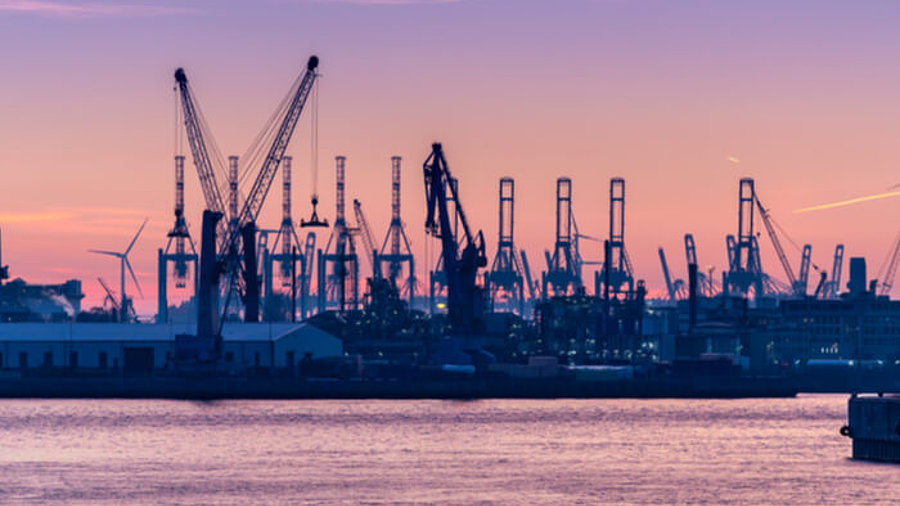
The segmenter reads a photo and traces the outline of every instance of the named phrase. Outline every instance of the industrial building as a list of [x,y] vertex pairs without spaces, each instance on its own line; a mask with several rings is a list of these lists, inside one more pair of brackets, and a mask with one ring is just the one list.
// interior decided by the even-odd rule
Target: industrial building
[[[45,324],[29,323],[8,323],[3,325],[0,335],[0,368],[25,370],[42,369],[87,370],[138,374],[167,371],[173,369],[176,336],[196,331],[195,326],[159,324],[66,323]],[[231,371],[237,373],[258,369],[283,369],[295,366],[304,360],[343,356],[342,341],[310,324],[272,323],[231,323],[223,328],[223,357],[225,366]]]

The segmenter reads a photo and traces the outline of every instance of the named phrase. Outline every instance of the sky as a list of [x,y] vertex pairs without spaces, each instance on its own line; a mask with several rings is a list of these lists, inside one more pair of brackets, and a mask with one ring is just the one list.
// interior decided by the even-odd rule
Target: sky
[[[899,4],[895,2],[810,1],[492,0],[235,0],[133,1],[0,0],[0,227],[3,233],[3,260],[13,276],[37,283],[83,279],[87,307],[101,303],[100,276],[118,290],[118,261],[86,252],[88,248],[123,250],[145,217],[150,221],[130,256],[146,297],[135,301],[141,314],[155,313],[156,254],[173,222],[173,156],[180,127],[176,122],[173,71],[183,66],[223,155],[242,155],[313,53],[319,56],[319,212],[334,219],[334,155],[347,156],[347,202],[360,198],[379,243],[390,220],[390,156],[403,156],[403,215],[422,276],[426,267],[422,165],[434,140],[442,142],[471,225],[485,231],[490,257],[496,249],[498,179],[506,175],[516,179],[515,242],[528,253],[535,272],[553,241],[555,179],[563,175],[573,179],[573,209],[582,234],[607,236],[609,178],[626,178],[626,244],[638,275],[657,296],[665,290],[656,248],[664,246],[674,278],[685,278],[683,234],[695,235],[701,268],[726,266],[725,235],[737,233],[738,179],[753,176],[760,199],[796,244],[811,243],[815,265],[828,270],[836,243],[846,244],[846,256],[866,256],[874,278],[893,246],[897,233],[897,196],[799,212],[795,211],[882,193],[897,193],[900,126]],[[293,217],[308,217],[311,191],[310,116],[305,112],[287,153],[294,156]],[[191,159],[186,166],[187,219],[198,238],[202,198]],[[281,194],[274,186],[260,221],[263,227],[278,228]],[[778,278],[785,278],[760,224],[763,265]],[[586,241],[582,255],[588,260],[600,259],[600,246]],[[795,271],[800,265],[800,250],[783,240]]]

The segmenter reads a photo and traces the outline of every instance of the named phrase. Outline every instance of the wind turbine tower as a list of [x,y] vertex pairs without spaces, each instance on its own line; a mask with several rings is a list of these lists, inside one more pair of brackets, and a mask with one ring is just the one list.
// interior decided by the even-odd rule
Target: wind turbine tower
[[126,287],[125,270],[127,269],[141,297],[144,297],[137,278],[128,259],[128,255],[132,249],[148,221],[146,218],[124,252],[117,252],[102,250],[88,250],[89,252],[104,255],[114,256],[120,260],[120,274],[121,300],[119,317],[120,321],[126,321],[129,310],[134,310],[130,300],[126,295]]

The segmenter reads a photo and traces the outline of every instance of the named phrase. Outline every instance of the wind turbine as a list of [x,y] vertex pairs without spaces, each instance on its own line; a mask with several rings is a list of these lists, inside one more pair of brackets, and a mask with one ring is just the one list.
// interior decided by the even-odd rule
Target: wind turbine
[[101,250],[88,250],[89,252],[99,254],[113,256],[120,259],[120,270],[121,294],[120,315],[119,320],[124,321],[127,316],[128,302],[125,289],[126,285],[125,276],[125,269],[127,268],[140,295],[143,299],[143,294],[137,278],[128,259],[128,255],[141,233],[149,219],[145,219],[129,245],[123,253],[117,252]]

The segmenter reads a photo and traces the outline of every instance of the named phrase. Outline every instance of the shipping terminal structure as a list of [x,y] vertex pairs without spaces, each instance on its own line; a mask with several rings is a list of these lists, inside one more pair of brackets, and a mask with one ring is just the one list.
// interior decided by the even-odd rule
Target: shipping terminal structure
[[[124,251],[94,251],[119,258],[119,287],[96,280],[106,295],[102,307],[81,310],[82,283],[75,279],[59,285],[31,285],[21,279],[8,280],[16,266],[0,269],[0,370],[15,378],[197,375],[234,377],[404,379],[422,376],[445,382],[457,378],[498,385],[496,392],[584,395],[691,393],[686,384],[731,385],[718,393],[724,396],[758,392],[835,391],[859,392],[900,390],[900,302],[888,298],[900,259],[900,239],[894,243],[877,279],[869,280],[865,258],[849,258],[849,276],[844,276],[844,243],[837,242],[830,267],[818,267],[809,244],[799,245],[777,222],[752,178],[737,180],[737,229],[723,237],[726,264],[720,273],[699,267],[700,250],[691,233],[683,233],[684,262],[675,262],[659,247],[658,255],[665,285],[662,290],[649,290],[628,250],[625,178],[609,178],[607,230],[587,232],[576,219],[576,181],[562,174],[543,198],[554,198],[555,220],[544,255],[530,255],[515,242],[517,183],[512,174],[497,181],[498,236],[490,242],[477,226],[483,217],[466,214],[463,171],[451,171],[447,149],[438,142],[405,159],[395,155],[384,159],[385,195],[390,186],[390,223],[383,237],[372,229],[365,211],[377,208],[352,196],[352,159],[335,155],[335,210],[320,209],[314,163],[308,219],[294,220],[292,136],[302,118],[310,120],[317,136],[319,59],[312,55],[245,155],[223,157],[184,69],[175,70],[178,124],[189,151],[174,153],[174,220],[157,253],[157,309],[152,323],[140,319],[134,310],[133,293],[142,294],[128,256],[136,241],[147,241],[140,228]],[[420,169],[426,202],[425,230],[439,254],[436,263],[415,256],[400,204],[404,189],[418,187],[401,181],[404,167]],[[194,167],[204,210],[201,230],[191,230],[185,208],[185,180]],[[280,170],[281,222],[267,228],[258,222]],[[778,276],[763,269],[761,237],[768,242],[782,271]],[[259,358],[237,344],[236,334],[269,347]],[[306,348],[281,346],[289,336],[305,336]],[[783,245],[797,246],[795,258]],[[492,392],[490,385],[469,392]]]

